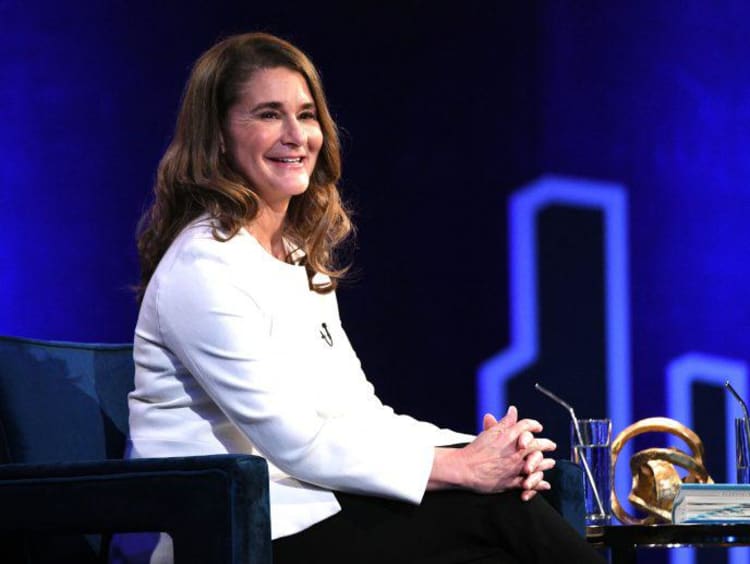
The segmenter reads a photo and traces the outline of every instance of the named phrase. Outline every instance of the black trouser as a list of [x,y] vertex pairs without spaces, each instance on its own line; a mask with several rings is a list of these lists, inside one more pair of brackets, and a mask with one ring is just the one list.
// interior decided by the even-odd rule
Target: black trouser
[[604,559],[538,495],[528,502],[522,501],[518,490],[492,495],[485,495],[456,490],[450,491],[428,492],[419,506],[375,497],[335,493],[343,509],[339,513],[301,532],[273,542],[274,564],[370,564],[549,563],[604,563]]

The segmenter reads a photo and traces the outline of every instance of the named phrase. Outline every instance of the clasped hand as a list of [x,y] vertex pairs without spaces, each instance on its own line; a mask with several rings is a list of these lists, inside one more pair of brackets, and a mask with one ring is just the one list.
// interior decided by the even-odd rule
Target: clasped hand
[[489,414],[484,415],[483,426],[485,430],[472,442],[460,450],[468,471],[469,487],[473,490],[486,493],[500,492],[510,489],[522,489],[521,498],[526,501],[530,500],[538,491],[550,489],[550,484],[544,480],[543,472],[552,468],[555,464],[554,459],[546,458],[543,453],[553,451],[556,447],[555,443],[548,439],[533,436],[542,431],[542,426],[538,421],[531,419],[518,419],[518,412],[514,406],[510,406],[506,414],[499,421]]

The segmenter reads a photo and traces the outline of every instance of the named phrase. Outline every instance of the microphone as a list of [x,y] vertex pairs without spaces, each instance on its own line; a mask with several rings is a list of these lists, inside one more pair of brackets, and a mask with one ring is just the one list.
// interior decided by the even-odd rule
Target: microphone
[[333,340],[325,322],[321,323],[322,328],[320,331],[321,337],[331,348],[333,345]]

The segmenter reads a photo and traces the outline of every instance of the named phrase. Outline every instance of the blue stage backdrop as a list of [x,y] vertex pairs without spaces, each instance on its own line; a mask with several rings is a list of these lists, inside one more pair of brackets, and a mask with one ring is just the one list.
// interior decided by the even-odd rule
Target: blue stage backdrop
[[400,410],[465,430],[474,428],[484,406],[499,409],[510,400],[543,421],[564,451],[567,447],[566,415],[530,389],[536,380],[571,399],[582,416],[613,416],[616,432],[633,420],[652,415],[673,415],[696,427],[708,445],[709,468],[720,481],[732,472],[726,457],[725,420],[735,413],[719,386],[729,378],[748,391],[750,251],[750,157],[750,78],[745,60],[750,48],[750,6],[743,2],[570,2],[464,3],[459,11],[415,0],[394,8],[248,2],[98,3],[63,8],[57,3],[0,2],[0,113],[0,204],[4,217],[0,253],[0,333],[73,340],[128,341],[137,311],[129,287],[138,279],[133,230],[148,200],[155,167],[170,136],[181,89],[192,61],[218,37],[237,31],[264,30],[283,35],[308,51],[321,69],[334,115],[342,129],[345,155],[344,193],[357,211],[359,242],[353,277],[339,292],[344,322],[368,372],[384,399]]

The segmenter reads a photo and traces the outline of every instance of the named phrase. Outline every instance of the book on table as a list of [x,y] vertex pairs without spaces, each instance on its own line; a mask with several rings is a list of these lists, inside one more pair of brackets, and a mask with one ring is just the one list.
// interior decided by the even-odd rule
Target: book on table
[[689,523],[750,523],[750,484],[682,484],[673,504],[673,520],[674,524]]

